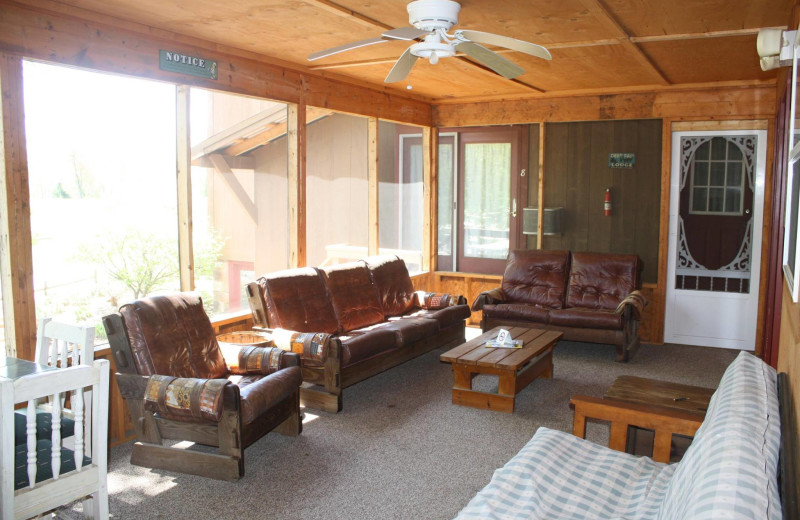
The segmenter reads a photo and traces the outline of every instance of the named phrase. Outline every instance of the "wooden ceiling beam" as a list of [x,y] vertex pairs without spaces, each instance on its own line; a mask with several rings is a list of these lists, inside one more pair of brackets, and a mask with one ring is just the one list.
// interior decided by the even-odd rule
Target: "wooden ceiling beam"
[[[645,36],[632,36],[628,39],[634,43],[639,43],[658,42],[710,38],[733,37],[742,36],[757,35],[762,28],[748,28],[744,29],[728,30],[716,31],[712,31],[700,33],[676,34],[669,34]],[[771,27],[768,29],[787,30],[786,26],[780,27]]]
[[353,21],[369,28],[378,28],[384,30],[394,29],[394,27],[337,4],[328,0],[303,0],[309,4],[315,6],[327,12],[352,19]]
[[660,79],[662,84],[667,85],[671,83],[665,75],[637,44],[631,41],[631,36],[628,31],[624,28],[614,16],[603,0],[581,0],[581,2],[590,12],[594,13],[597,20],[623,40],[622,44],[631,50],[637,62],[641,65],[655,73]]

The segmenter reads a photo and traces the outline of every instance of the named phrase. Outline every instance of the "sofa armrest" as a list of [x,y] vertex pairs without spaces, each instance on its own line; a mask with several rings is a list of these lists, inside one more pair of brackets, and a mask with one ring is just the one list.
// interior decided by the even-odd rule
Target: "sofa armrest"
[[631,317],[637,321],[641,320],[641,314],[643,309],[650,303],[641,291],[636,290],[632,292],[621,301],[617,307],[615,313],[625,313],[629,308],[631,313]]
[[482,292],[477,296],[472,305],[472,311],[479,311],[483,309],[484,305],[489,304],[501,303],[501,302],[505,301],[505,295],[501,288],[498,287],[491,290]]
[[232,384],[226,379],[179,378],[163,375],[153,375],[149,377],[143,399],[143,408],[148,411],[157,413],[164,418],[186,422],[206,421],[219,422],[223,416],[223,396],[226,386]]
[[414,294],[414,298],[416,307],[426,310],[440,310],[452,306],[466,304],[466,299],[460,295],[452,295],[448,293],[439,293],[423,291],[416,291]]
[[274,346],[279,348],[289,353],[293,353],[301,359],[323,364],[329,359],[341,359],[342,346],[340,340],[331,334],[310,332],[306,333],[277,328],[273,329],[265,328],[253,328],[270,334]]
[[228,368],[231,373],[239,375],[267,375],[291,366],[299,366],[299,356],[293,353],[274,346],[264,347],[249,345],[243,345],[220,342],[219,345]]

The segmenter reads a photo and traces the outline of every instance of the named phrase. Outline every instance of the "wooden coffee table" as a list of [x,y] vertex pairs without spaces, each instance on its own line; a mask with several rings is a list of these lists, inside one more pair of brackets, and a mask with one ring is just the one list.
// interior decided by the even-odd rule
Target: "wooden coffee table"
[[[490,348],[485,347],[486,342],[496,337],[499,331],[497,327],[441,355],[439,360],[452,364],[454,379],[452,394],[452,404],[513,413],[516,395],[537,377],[552,378],[553,371],[552,350],[563,334],[557,331],[550,331],[517,327],[509,329],[511,338],[523,340],[523,347],[518,349]],[[499,378],[497,394],[472,390],[472,379],[479,374],[497,375]]]

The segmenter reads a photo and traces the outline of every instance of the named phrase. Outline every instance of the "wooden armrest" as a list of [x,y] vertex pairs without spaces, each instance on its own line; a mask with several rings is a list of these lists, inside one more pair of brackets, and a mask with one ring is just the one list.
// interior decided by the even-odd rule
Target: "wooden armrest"
[[611,422],[611,429],[609,447],[619,451],[625,451],[629,426],[634,426],[655,431],[653,459],[660,462],[669,462],[669,456],[672,434],[693,436],[704,420],[698,415],[661,406],[640,404],[614,399],[575,395],[570,401],[570,406],[574,408],[573,435],[585,439],[586,427],[586,417]]

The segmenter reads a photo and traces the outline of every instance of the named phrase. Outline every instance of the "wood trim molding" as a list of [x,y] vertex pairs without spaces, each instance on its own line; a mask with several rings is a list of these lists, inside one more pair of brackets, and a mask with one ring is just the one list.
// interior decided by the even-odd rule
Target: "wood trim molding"
[[438,129],[425,126],[422,130],[423,170],[423,232],[422,271],[429,271],[435,269],[436,263],[438,223],[437,224],[438,198],[437,180],[438,176]]
[[369,255],[374,255],[378,254],[380,245],[379,240],[379,152],[379,124],[377,118],[368,118],[368,125],[368,219],[369,223],[368,250]]
[[6,354],[12,356],[30,360],[34,359],[36,335],[36,321],[34,297],[29,187],[23,94],[22,60],[19,56],[0,53],[0,134],[0,208],[0,271]]
[[177,199],[178,229],[179,261],[180,287],[182,291],[193,291],[195,287],[194,276],[193,250],[192,246],[193,238],[191,179],[192,160],[190,130],[190,88],[184,85],[176,87],[176,134],[177,138],[176,149]]
[[774,116],[776,104],[776,92],[774,84],[728,87],[721,86],[695,89],[682,89],[601,95],[586,95],[478,102],[470,103],[439,104],[434,106],[433,120],[436,127],[525,124],[535,122],[596,121],[622,119],[671,119],[677,121],[717,120],[730,119],[767,119]]
[[306,107],[304,103],[296,104],[288,104],[287,124],[288,162],[289,234],[289,267],[301,267],[306,266]]
[[545,154],[545,138],[546,126],[543,122],[539,127],[538,172],[538,183],[537,206],[537,235],[536,239],[537,245],[537,249],[542,249],[543,245],[544,204],[544,190],[545,176],[544,172]]

